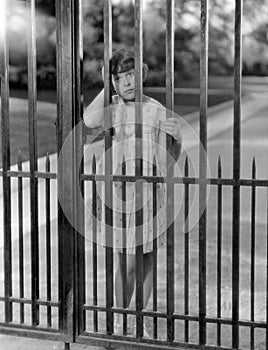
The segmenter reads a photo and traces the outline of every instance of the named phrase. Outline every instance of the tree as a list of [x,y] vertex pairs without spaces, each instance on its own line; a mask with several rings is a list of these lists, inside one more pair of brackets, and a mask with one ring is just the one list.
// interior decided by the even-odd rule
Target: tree
[[[209,65],[210,73],[215,74],[227,74],[231,72],[233,68],[234,46],[234,22],[235,2],[232,0],[214,0],[210,2],[209,15]],[[198,66],[200,47],[200,0],[182,0],[176,3],[175,8],[175,67],[180,70],[183,75],[198,73]],[[265,0],[256,0],[253,5],[252,0],[245,0],[244,5],[243,32],[245,37],[251,37],[244,40],[245,50],[243,58],[244,60],[244,66],[249,60],[252,68],[261,61],[267,61],[268,52],[267,45],[264,46],[264,42],[267,43],[268,31],[267,26],[268,8]],[[157,13],[165,22],[165,0],[150,0],[148,4],[147,11]],[[250,47],[254,42],[255,57]],[[165,45],[164,41],[162,40],[161,46]],[[156,41],[152,41],[151,45],[154,45]],[[267,68],[265,73],[268,74]]]
[[[85,81],[94,86],[98,85],[102,85],[100,70],[103,65],[104,47],[103,16],[103,0],[90,0],[92,1],[83,2],[83,34],[84,56],[84,75]],[[113,24],[112,28],[113,46],[114,50],[120,47],[132,47],[134,43],[134,11],[132,3],[129,1],[121,1],[112,7]]]
[[[177,0],[175,4],[175,81],[199,76],[200,38],[200,0]],[[209,2],[209,68],[210,74],[231,74],[233,69],[234,45],[234,0],[214,0]],[[268,11],[267,0],[255,0],[253,5],[252,0],[244,0],[243,43],[243,65],[245,74],[268,74],[268,51],[267,47],[268,29],[267,23]],[[166,19],[165,8],[166,0],[146,0],[144,8],[144,58],[150,67],[148,84],[165,84],[166,59],[165,55]],[[84,79],[89,85],[94,86],[102,84],[100,72],[103,62],[104,45],[103,18],[103,8],[104,0],[82,1],[83,7]],[[41,77],[46,76],[46,72],[50,75],[56,74],[55,62],[56,44],[55,0],[36,0],[37,26],[37,51],[38,73]],[[22,6],[17,6],[11,14],[9,20],[10,50],[11,74],[11,79],[18,80],[22,74],[26,75],[27,55],[27,18],[24,5],[21,1]],[[134,47],[134,9],[132,0],[117,0],[113,5],[112,11],[113,15],[113,48],[128,47]]]

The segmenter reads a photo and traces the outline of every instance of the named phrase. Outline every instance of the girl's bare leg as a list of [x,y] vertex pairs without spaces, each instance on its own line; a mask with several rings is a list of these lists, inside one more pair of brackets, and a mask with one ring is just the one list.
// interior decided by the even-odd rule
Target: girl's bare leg
[[[143,304],[144,310],[147,305],[152,291],[153,283],[153,252],[147,253],[143,255],[143,266],[144,288],[144,293],[143,297],[144,301]],[[127,283],[126,287],[127,299],[127,303],[126,307],[129,307],[130,302],[133,295],[135,280],[136,276],[135,275],[135,255],[127,254]],[[118,265],[117,270],[115,276],[115,289],[116,305],[119,307],[123,307],[123,277],[122,273],[123,269],[123,258],[122,253],[118,253]]]
[[[135,255],[129,254],[127,256],[127,270],[126,274],[127,280],[126,290],[127,298],[127,302],[126,307],[130,307],[129,306],[133,293],[134,289],[135,277]],[[118,265],[117,270],[115,276],[115,291],[116,305],[119,307],[123,307],[123,273],[122,275],[123,267],[123,254],[119,252],[118,257]]]
[[[153,283],[153,253],[147,253],[143,255],[143,275],[144,281],[143,286],[144,290],[143,301],[143,308],[146,308],[152,291]],[[127,282],[126,288],[127,300],[126,307],[129,307],[133,294],[136,277],[135,269],[136,263],[136,259],[135,255],[127,255],[127,274],[126,278]],[[123,273],[122,275],[123,267],[123,254],[119,253],[118,256],[118,265],[117,270],[115,276],[115,291],[116,305],[119,307],[123,307]],[[122,334],[122,316],[117,314],[115,316],[115,334]],[[145,336],[149,336],[148,335],[146,330]]]
[[153,284],[153,253],[151,252],[143,255],[143,269],[144,287],[143,304],[143,308],[146,309],[152,290]]

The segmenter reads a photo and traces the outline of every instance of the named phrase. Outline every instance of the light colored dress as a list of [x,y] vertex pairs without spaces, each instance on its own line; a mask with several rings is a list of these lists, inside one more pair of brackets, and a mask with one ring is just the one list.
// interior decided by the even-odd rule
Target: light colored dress
[[[112,124],[114,129],[113,144],[113,175],[122,175],[122,165],[124,159],[125,161],[125,175],[135,175],[135,102],[124,103],[122,99],[118,96],[114,96],[110,114],[112,115]],[[123,199],[122,182],[113,182],[113,247],[122,253],[123,246],[128,254],[135,254],[136,240],[135,214],[136,210],[135,205],[135,182],[126,182],[124,197],[124,202]],[[166,190],[164,182],[156,185],[156,198],[153,198],[153,183],[143,182],[143,242],[138,242],[138,244],[143,243],[143,253],[151,252],[153,249],[153,240],[155,237],[158,247],[164,244],[166,227]],[[159,142],[160,123],[166,119],[166,110],[160,103],[151,98],[147,97],[145,102],[142,103],[143,115],[143,136],[142,157],[143,175],[153,175],[153,166],[154,158],[156,161],[156,172],[157,176],[165,175],[163,165],[160,167],[159,156]],[[98,242],[105,246],[105,186],[104,182],[97,182],[98,200],[97,210],[98,226]],[[97,167],[97,174],[105,174],[105,157],[104,152]],[[153,206],[156,202],[156,215],[154,219],[153,215]],[[123,230],[123,221],[125,226]]]

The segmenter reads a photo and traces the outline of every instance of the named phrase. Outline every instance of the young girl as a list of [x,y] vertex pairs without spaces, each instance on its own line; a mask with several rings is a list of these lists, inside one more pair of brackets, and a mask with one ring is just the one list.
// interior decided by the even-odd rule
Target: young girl
[[[112,98],[112,105],[110,109],[110,113],[114,130],[113,141],[113,173],[121,175],[123,161],[126,175],[135,175],[135,65],[134,54],[130,51],[122,49],[113,53],[110,63],[113,87],[116,93]],[[115,276],[115,299],[118,307],[123,307],[123,280],[122,275],[123,259],[122,248],[126,248],[127,256],[127,303],[126,308],[130,304],[134,289],[135,279],[135,247],[137,243],[135,235],[135,182],[126,182],[124,200],[122,196],[122,183],[115,183],[113,194],[113,227],[114,247],[118,254],[118,264]],[[166,162],[166,133],[172,136],[175,140],[174,144],[173,157],[177,160],[179,156],[182,139],[178,120],[172,117],[166,120],[166,110],[160,103],[153,99],[144,95],[142,104],[143,116],[142,152],[143,156],[142,163],[143,175],[153,175],[153,163],[156,158],[158,175],[165,174]],[[166,211],[165,207],[166,195],[164,184],[157,184],[157,233],[153,231],[153,208],[152,183],[143,183],[143,243],[143,264],[144,292],[143,296],[144,310],[146,307],[152,290],[153,280],[153,239],[157,236],[158,247],[164,243],[166,226]],[[96,128],[104,125],[104,116],[108,114],[104,112],[104,93],[103,89],[85,111],[84,120],[87,127]],[[105,229],[104,216],[104,185],[98,190],[103,204],[98,208],[100,224]],[[122,334],[122,325],[119,314],[115,314],[114,334]],[[104,158],[99,163],[98,172],[103,173]],[[143,76],[145,81],[148,69],[144,63],[143,68]],[[125,216],[126,229],[122,229],[122,212]],[[148,336],[146,329],[144,329],[144,337]],[[126,235],[122,241],[122,233]]]

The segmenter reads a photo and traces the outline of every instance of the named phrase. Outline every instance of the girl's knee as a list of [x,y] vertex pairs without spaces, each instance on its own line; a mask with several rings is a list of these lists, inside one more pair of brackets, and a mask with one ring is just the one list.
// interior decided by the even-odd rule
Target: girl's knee
[[130,275],[134,275],[136,270],[136,261],[135,256],[129,255],[127,261],[127,274]]
[[135,265],[136,264],[130,264],[132,265],[128,265],[127,268],[127,275],[130,276],[135,275],[135,270],[136,272]]

